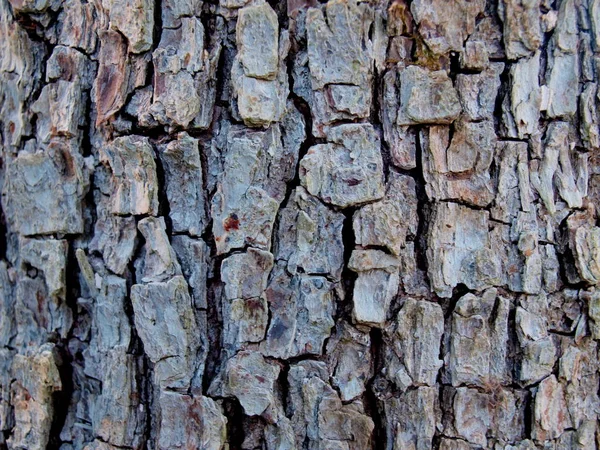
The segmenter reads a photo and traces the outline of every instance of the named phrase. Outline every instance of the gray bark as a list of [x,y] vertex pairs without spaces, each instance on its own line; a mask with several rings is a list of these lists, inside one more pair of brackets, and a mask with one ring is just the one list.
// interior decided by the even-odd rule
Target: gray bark
[[0,449],[114,450],[119,449],[559,450],[599,448],[600,232],[600,131],[599,126],[600,0],[157,0],[0,0],[0,213]]

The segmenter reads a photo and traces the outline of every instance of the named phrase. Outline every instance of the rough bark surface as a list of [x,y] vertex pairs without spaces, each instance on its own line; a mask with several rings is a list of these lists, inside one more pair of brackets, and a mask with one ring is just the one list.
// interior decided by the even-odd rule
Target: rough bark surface
[[600,0],[0,0],[0,449],[115,450],[119,449],[492,450],[599,449],[600,313],[600,151]]

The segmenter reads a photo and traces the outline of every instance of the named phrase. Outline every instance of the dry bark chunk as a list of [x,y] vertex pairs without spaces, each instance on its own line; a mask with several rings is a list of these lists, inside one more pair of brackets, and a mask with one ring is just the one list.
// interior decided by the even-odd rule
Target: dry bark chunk
[[113,31],[105,31],[100,34],[99,68],[94,84],[95,100],[97,111],[96,125],[101,124],[118,112],[125,104],[127,92],[127,82],[129,75],[130,69],[127,58],[127,43],[120,33]]
[[43,240],[39,239],[28,239],[24,238],[20,240],[20,250],[21,264],[39,270],[37,276],[43,276],[47,289],[48,295],[63,301],[66,299],[66,282],[68,242],[64,240],[47,239]]
[[268,278],[273,266],[273,257],[271,253],[250,248],[247,252],[235,254],[223,260],[221,267],[221,279],[224,283],[223,294],[223,318],[224,322],[223,341],[226,347],[230,346],[236,348],[245,342],[260,342],[264,337],[269,317],[267,305],[263,294],[266,288]]
[[500,86],[500,76],[504,69],[504,63],[492,63],[489,68],[481,73],[475,74],[458,74],[456,80],[456,84],[460,101],[465,115],[470,121],[485,120],[493,120],[496,100]]
[[259,353],[250,351],[242,351],[228,360],[224,369],[225,380],[223,388],[224,395],[237,397],[246,414],[250,416],[264,414],[269,407],[275,407],[275,384],[281,369],[279,365],[268,361]]
[[239,112],[246,125],[251,126],[267,126],[272,123],[280,120],[285,112],[288,87],[284,62],[289,46],[288,37],[286,31],[279,37],[279,26],[276,13],[266,1],[255,5],[249,5],[239,10],[236,28],[236,39],[238,52],[233,63],[231,75]]
[[462,387],[457,389],[453,404],[454,412],[454,426],[458,436],[472,443],[483,447],[487,446],[487,433],[492,424],[492,420],[488,397],[474,389]]
[[9,448],[23,448],[40,449],[45,448],[48,444],[56,406],[54,402],[53,394],[63,389],[53,344],[46,344],[36,349],[31,349],[32,354],[28,356],[17,354],[14,359],[12,371],[15,380],[12,385],[11,402],[14,406],[14,417],[15,423],[14,432],[8,440]]
[[518,340],[522,348],[522,353],[519,371],[519,380],[525,385],[538,382],[551,374],[557,358],[556,348],[551,336],[547,332],[547,322],[546,318],[547,300],[543,295],[522,299],[523,305],[516,308],[516,329]]
[[399,260],[378,250],[354,250],[348,264],[349,269],[358,273],[353,292],[353,321],[359,324],[378,327],[383,327],[385,322],[390,304],[397,294],[399,283]]
[[342,234],[344,218],[343,214],[331,210],[301,187],[292,192],[288,206],[282,210],[279,224],[277,245],[275,254],[277,260],[286,260],[289,272],[294,273],[303,272],[316,275],[330,275],[336,280],[340,279],[344,261],[343,256],[344,248]]
[[197,369],[197,365],[203,361],[196,361],[195,356],[200,349],[202,336],[199,332],[187,284],[182,276],[176,276],[165,282],[154,282],[142,285],[138,284],[132,286],[131,293],[135,323],[146,353],[155,366],[155,379],[157,384],[162,387],[187,389]]
[[281,358],[287,358],[309,354],[322,354],[324,341],[330,336],[330,330],[335,324],[333,319],[334,307],[333,284],[324,277],[320,276],[299,275],[289,276],[283,264],[278,264],[272,275],[271,280],[265,292],[265,297],[269,306],[270,320],[264,343],[261,346],[261,350],[265,355]]
[[380,151],[380,139],[371,125],[347,124],[331,128],[328,133],[329,144],[319,144],[312,147],[300,163],[300,177],[302,185],[313,195],[317,196],[325,202],[342,208],[355,205],[382,198],[384,194],[383,190],[383,164]]
[[98,25],[94,18],[98,9],[95,3],[88,3],[81,0],[74,0],[76,1],[63,2],[61,6],[62,8],[59,19],[60,26],[59,43],[69,47],[82,49],[86,53],[91,53],[96,49],[97,43],[97,29]]
[[432,225],[428,238],[428,247],[427,254],[429,266],[429,277],[435,292],[442,297],[451,297],[452,289],[460,283],[464,284],[471,289],[482,289],[499,283],[501,274],[501,262],[498,255],[494,254],[491,248],[488,230],[488,211],[476,210],[455,203],[441,202],[436,205],[432,219]]
[[552,122],[548,127],[544,144],[544,158],[531,164],[531,184],[538,192],[547,210],[552,214],[556,213],[555,195],[556,191],[570,207],[577,208],[582,206],[582,194],[581,189],[585,189],[587,183],[585,174],[576,173],[573,166],[572,158],[577,155],[572,149],[570,142],[570,125],[566,122]]
[[108,8],[111,26],[112,29],[117,30],[124,35],[128,42],[128,48],[130,53],[141,53],[151,49],[153,41],[154,19],[154,2],[147,0],[108,0]]
[[388,362],[387,375],[401,391],[411,386],[435,386],[438,372],[444,362],[439,359],[441,341],[444,330],[444,319],[442,310],[439,305],[427,301],[406,298],[393,324],[385,329],[386,353],[386,358]]
[[113,174],[113,190],[111,195],[112,203],[111,210],[113,214],[122,215],[130,215],[143,214],[156,215],[158,211],[158,180],[156,172],[156,165],[154,159],[154,151],[147,137],[135,136],[117,137],[105,150],[106,158]]
[[190,287],[196,308],[203,309],[207,309],[207,283],[208,273],[210,266],[210,250],[207,244],[201,239],[193,239],[184,235],[172,236],[171,244],[176,255],[184,276]]
[[510,68],[511,85],[510,98],[510,109],[505,108],[504,114],[511,114],[511,122],[508,126],[510,137],[523,139],[532,134],[537,130],[541,107],[542,97],[542,92],[539,84],[540,60],[541,53],[538,51],[531,57],[521,59]]
[[386,400],[384,404],[384,409],[386,421],[386,449],[404,449],[427,450],[432,448],[432,443],[439,417],[439,411],[437,403],[437,390],[432,387],[420,387]]
[[210,398],[202,396],[193,398],[191,396],[169,391],[161,391],[158,401],[160,408],[160,422],[158,427],[158,449],[165,450],[184,448],[195,448],[209,450],[220,450],[225,448],[227,420],[218,404]]
[[104,373],[101,369],[105,355],[115,349],[128,349],[131,339],[131,327],[129,322],[122,314],[125,310],[125,300],[127,296],[126,280],[113,275],[109,275],[102,278],[101,285],[96,296],[91,325],[94,335],[90,343],[89,355],[94,362],[86,366],[86,372],[93,376],[100,376]]
[[141,386],[137,385],[136,378],[142,375],[142,370],[135,356],[127,354],[127,347],[121,347],[107,353],[102,360],[102,392],[95,400],[93,408],[92,419],[93,430],[96,436],[116,447],[139,447],[143,441],[143,428],[145,424],[147,409],[141,402]]
[[216,42],[211,46],[205,36],[205,28],[198,17],[182,17],[180,26],[174,29],[167,28],[163,30],[159,46],[153,53],[153,60],[155,72],[154,83],[153,102],[148,110],[159,123],[167,125],[172,129],[177,127],[207,129],[211,123],[216,91],[216,84],[210,75],[215,69],[221,50],[220,44]]
[[581,115],[580,132],[583,143],[586,148],[596,149],[600,147],[600,131],[598,127],[599,123],[598,118],[597,101],[598,83],[587,83],[582,90],[579,101],[579,110]]
[[397,174],[391,171],[387,185],[385,197],[380,201],[363,206],[353,215],[353,226],[356,244],[364,247],[375,246],[386,247],[393,255],[399,255],[406,242],[407,237],[416,235],[418,224],[416,188],[414,179],[409,176]]
[[450,336],[450,342],[447,366],[448,376],[453,386],[464,385],[486,387],[492,384],[506,383],[510,381],[507,358],[508,354],[508,330],[509,304],[508,300],[498,297],[495,289],[489,289],[479,298],[472,294],[467,294],[458,301],[452,316],[452,332]]
[[[270,248],[272,229],[279,206],[285,195],[287,182],[292,178],[297,162],[300,142],[293,136],[297,136],[295,128],[300,122],[291,121],[284,129],[286,134],[282,137],[282,131],[277,124],[264,131],[252,131],[242,127],[232,127],[227,134],[227,152],[224,158],[223,170],[217,184],[217,190],[212,199],[211,209],[213,220],[213,227],[218,255],[247,245],[266,250]],[[290,110],[290,114],[294,115],[294,110]]]
[[56,233],[63,234],[77,234],[83,232],[83,221],[81,205],[87,183],[81,161],[77,156],[70,153],[70,149],[66,149],[59,146],[46,151],[39,151],[35,153],[21,152],[16,158],[9,162],[6,171],[6,180],[3,187],[4,206],[16,231],[25,236]]
[[279,25],[275,11],[266,2],[258,5],[247,6],[238,12],[238,20],[236,26],[236,36],[239,58],[246,76],[257,78],[270,79],[275,78],[279,66],[278,55],[278,41]]
[[442,2],[431,0],[417,0],[411,4],[411,11],[418,26],[419,32],[427,45],[432,52],[442,55],[452,51],[463,51],[463,43],[475,29],[475,19],[485,9],[485,2],[481,0],[474,1],[464,0],[457,0]]
[[519,211],[530,212],[532,207],[532,194],[530,181],[527,146],[526,142],[501,141],[497,143],[496,152],[496,165],[499,169],[498,178],[498,190],[494,204],[490,212],[492,218],[506,223],[510,223],[517,218]]
[[332,374],[332,384],[339,389],[341,400],[345,402],[353,400],[365,392],[368,379],[371,368],[371,354],[370,350],[371,342],[370,335],[366,332],[358,329],[344,322],[336,328],[337,333],[328,341],[327,352],[330,355],[328,363]]
[[141,220],[138,224],[138,228],[146,241],[143,249],[143,253],[140,258],[136,261],[136,271],[137,279],[141,282],[146,283],[154,281],[165,281],[174,276],[182,274],[180,265],[179,265],[176,254],[170,244],[166,229],[164,218],[149,217]]
[[383,128],[383,136],[384,142],[389,146],[393,164],[400,168],[409,170],[416,167],[416,134],[415,130],[406,126],[399,126],[396,124],[398,115],[399,103],[399,97],[398,93],[399,87],[398,73],[401,68],[396,67],[389,70],[383,75],[380,99],[381,108],[380,115]]
[[495,187],[490,172],[496,147],[496,138],[492,121],[472,122],[461,120],[455,124],[454,133],[450,142],[450,131],[448,127],[435,126],[423,131],[421,137],[424,148],[422,157],[424,178],[426,182],[426,192],[429,198],[437,200],[453,200],[467,203],[474,206],[485,207],[493,201],[495,194]]
[[470,39],[465,43],[463,52],[460,56],[460,67],[468,70],[483,70],[487,68],[489,61],[488,49],[485,42],[475,39]]
[[397,118],[397,125],[432,124],[448,124],[454,121],[461,112],[461,108],[457,92],[453,86],[451,80],[444,71],[432,71],[416,65],[412,65],[407,67],[400,72],[400,107]]
[[324,137],[326,133],[324,127],[338,120],[369,117],[372,98],[370,85],[373,76],[374,56],[373,43],[369,35],[369,31],[373,22],[373,11],[369,5],[352,1],[331,0],[322,8],[309,8],[306,14],[307,56],[310,73],[310,84],[312,89],[311,104],[315,136]]
[[508,59],[516,59],[528,56],[539,48],[542,42],[542,32],[540,18],[541,14],[540,9],[541,4],[540,0],[500,0],[498,8],[499,15],[504,25],[504,43]]
[[203,232],[207,221],[206,212],[206,199],[203,188],[203,179],[198,140],[190,137],[187,133],[181,133],[176,140],[159,149],[158,153],[163,165],[167,195],[169,203],[169,214],[174,232],[186,232],[193,236],[200,236]]
[[364,413],[364,408],[361,402],[356,401],[347,405],[343,405],[337,393],[323,378],[327,379],[327,370],[324,363],[309,361],[304,361],[291,366],[288,375],[288,380],[290,387],[290,408],[294,413],[291,420],[296,437],[296,444],[300,446],[308,441],[309,445],[326,448],[356,450],[367,448],[370,442],[374,426],[372,419]]
[[97,218],[94,230],[94,236],[90,244],[90,250],[101,253],[105,264],[108,269],[117,274],[122,275],[126,270],[134,254],[136,240],[137,230],[135,218],[131,216],[116,216],[111,213],[111,202],[110,197],[106,196],[99,191],[95,191],[94,196],[96,203],[96,210]]
[[13,344],[18,349],[25,351],[44,344],[51,335],[65,339],[73,323],[73,314],[66,301],[67,287],[66,283],[68,243],[64,240],[56,240],[20,239],[20,256],[18,276],[16,284],[14,307],[14,315],[17,334]]
[[563,432],[567,428],[571,427],[571,419],[566,406],[563,387],[559,384],[554,375],[551,375],[540,383],[535,395],[534,409],[533,414],[533,428],[532,433],[535,440],[542,441],[558,438]]
[[200,15],[203,1],[201,0],[166,0],[161,3],[161,8],[162,26],[165,28],[176,28],[181,24],[182,18]]
[[82,89],[82,84],[79,80],[73,81],[57,80],[56,82],[45,85],[37,100],[32,106],[32,111],[36,114],[37,122],[37,134],[41,141],[45,143],[50,142],[52,138],[59,136],[70,138],[79,136],[84,116],[83,106],[86,102],[86,96]]

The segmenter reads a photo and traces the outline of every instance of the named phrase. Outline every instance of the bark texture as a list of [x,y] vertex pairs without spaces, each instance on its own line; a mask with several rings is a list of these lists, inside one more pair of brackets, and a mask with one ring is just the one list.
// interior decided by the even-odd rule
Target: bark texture
[[600,131],[599,126],[600,0],[141,0],[0,0],[0,190],[0,449],[114,450],[118,449],[493,450],[598,449],[600,304]]

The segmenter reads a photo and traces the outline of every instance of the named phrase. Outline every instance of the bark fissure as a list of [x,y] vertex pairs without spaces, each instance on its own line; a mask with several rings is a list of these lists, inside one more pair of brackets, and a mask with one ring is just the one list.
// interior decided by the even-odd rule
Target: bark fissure
[[598,68],[600,33],[600,3],[595,0],[522,1],[518,0],[382,0],[205,0],[0,0],[0,187],[0,449],[305,449],[512,450],[597,448],[599,401],[600,277]]

